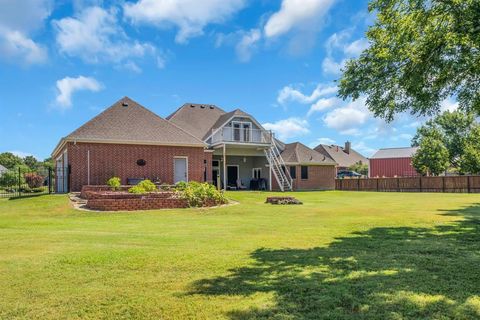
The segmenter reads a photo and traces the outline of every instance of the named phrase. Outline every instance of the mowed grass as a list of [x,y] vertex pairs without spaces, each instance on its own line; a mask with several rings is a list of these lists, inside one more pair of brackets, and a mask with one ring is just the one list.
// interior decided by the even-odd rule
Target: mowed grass
[[227,195],[240,203],[227,207],[206,210],[200,209],[166,210],[123,213],[91,213],[72,209],[66,196],[56,195],[14,200],[0,199],[0,319],[8,319],[264,319],[479,319],[480,312],[480,194],[436,194],[325,192],[293,193],[304,205],[297,206],[274,206],[263,203],[270,193],[232,192]]

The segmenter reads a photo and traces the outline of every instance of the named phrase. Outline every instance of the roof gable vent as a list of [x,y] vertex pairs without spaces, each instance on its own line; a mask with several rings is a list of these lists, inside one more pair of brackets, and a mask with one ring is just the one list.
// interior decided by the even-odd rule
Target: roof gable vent
[[124,107],[128,107],[128,102],[122,102],[122,106]]

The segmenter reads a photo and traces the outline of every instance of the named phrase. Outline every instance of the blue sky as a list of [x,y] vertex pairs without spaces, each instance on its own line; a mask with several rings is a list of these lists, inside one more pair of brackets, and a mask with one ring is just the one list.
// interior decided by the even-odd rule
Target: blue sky
[[[0,0],[0,119],[0,152],[9,151],[22,155],[32,154],[41,159],[48,157],[59,140],[123,96],[128,96],[164,117],[186,102],[215,104],[227,110],[240,108],[250,113],[285,141],[300,141],[312,147],[321,142],[342,144],[347,140],[352,141],[353,147],[368,156],[381,147],[408,146],[417,126],[424,120],[401,114],[393,123],[387,124],[382,120],[373,118],[365,106],[362,98],[355,102],[336,99],[336,80],[345,61],[358,55],[368,44],[364,36],[368,26],[374,22],[374,15],[367,12],[367,0],[205,0],[71,1],[31,0]],[[454,101],[446,101],[443,108],[455,108]]]

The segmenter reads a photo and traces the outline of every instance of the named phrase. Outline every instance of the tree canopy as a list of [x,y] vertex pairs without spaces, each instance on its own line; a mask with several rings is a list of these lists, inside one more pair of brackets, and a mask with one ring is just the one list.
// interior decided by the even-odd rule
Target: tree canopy
[[434,175],[438,175],[446,171],[450,165],[449,160],[449,154],[448,150],[444,145],[442,141],[431,136],[428,136],[421,140],[419,148],[415,154],[412,159],[412,163],[416,170],[420,173],[425,175],[430,174]]
[[339,83],[339,96],[345,99],[349,97],[357,99],[365,95],[367,105],[376,117],[381,117],[389,121],[393,120],[395,114],[408,111],[413,114],[430,116],[439,112],[441,104],[446,98],[453,97],[457,99],[461,109],[480,113],[480,1],[476,0],[370,0],[369,11],[377,14],[375,24],[368,29],[367,35],[370,45],[357,59],[350,60],[346,65]]

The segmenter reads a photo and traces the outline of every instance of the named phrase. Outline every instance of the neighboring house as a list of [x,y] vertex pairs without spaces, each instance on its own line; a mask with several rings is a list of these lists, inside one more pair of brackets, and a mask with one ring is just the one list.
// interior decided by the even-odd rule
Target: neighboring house
[[4,173],[8,171],[9,170],[2,165],[0,165],[0,176]]
[[412,165],[412,158],[418,148],[416,147],[405,147],[403,148],[387,148],[378,150],[369,160],[369,177],[410,177],[419,175]]
[[[61,140],[51,155],[56,161],[57,192],[79,191],[83,185],[93,185],[104,184],[111,176],[120,176],[123,185],[131,180],[147,178],[163,183],[171,184],[181,181],[205,181],[220,185],[224,188],[250,187],[252,181],[262,180],[268,188],[284,190],[297,189],[334,189],[335,161],[301,144],[285,144],[275,139],[273,133],[264,129],[254,117],[238,109],[231,112],[226,112],[214,105],[192,104],[185,104],[165,119],[160,117],[129,98],[125,97],[85,124]],[[289,155],[285,161],[283,155]],[[289,176],[294,172],[295,178]]]
[[347,141],[344,147],[336,145],[331,145],[321,144],[314,148],[314,150],[334,160],[337,164],[337,171],[344,170],[348,170],[350,166],[359,163],[368,165],[369,163],[368,159],[353,149],[351,147],[351,142]]

